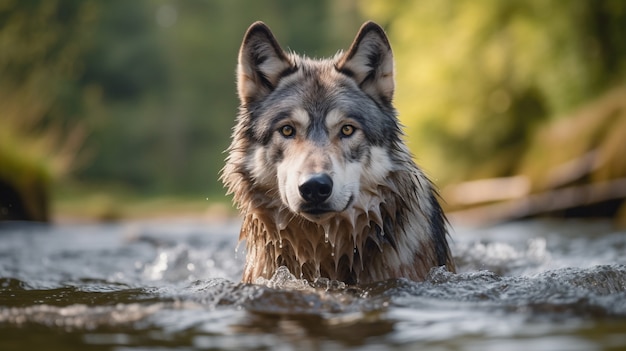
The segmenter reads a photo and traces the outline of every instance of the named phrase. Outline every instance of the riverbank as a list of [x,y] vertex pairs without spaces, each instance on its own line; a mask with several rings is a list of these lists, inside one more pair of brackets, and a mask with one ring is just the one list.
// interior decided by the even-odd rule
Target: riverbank
[[114,222],[131,220],[158,219],[178,219],[185,218],[218,222],[229,220],[237,216],[237,212],[232,206],[228,197],[217,198],[204,196],[178,195],[138,195],[126,190],[113,188],[98,190],[73,187],[56,189],[52,202],[52,223],[100,222]]

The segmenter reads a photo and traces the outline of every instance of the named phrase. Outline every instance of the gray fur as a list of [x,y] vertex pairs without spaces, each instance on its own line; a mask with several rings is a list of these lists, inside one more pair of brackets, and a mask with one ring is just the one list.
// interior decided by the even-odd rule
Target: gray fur
[[[243,216],[240,240],[246,240],[247,258],[243,281],[253,282],[260,277],[270,278],[278,266],[285,265],[292,273],[311,280],[322,277],[353,283],[364,283],[399,277],[423,280],[431,267],[443,265],[454,272],[454,265],[447,242],[446,222],[433,186],[414,162],[402,139],[402,134],[392,102],[394,87],[391,47],[382,28],[371,22],[364,24],[347,52],[326,60],[314,60],[283,51],[267,26],[259,21],[248,29],[239,54],[238,89],[241,104],[222,178]],[[298,194],[298,183],[312,174],[326,174],[333,178],[332,195],[322,203],[306,203]],[[343,134],[342,127],[353,127],[349,135]],[[280,128],[289,126],[288,135]]]

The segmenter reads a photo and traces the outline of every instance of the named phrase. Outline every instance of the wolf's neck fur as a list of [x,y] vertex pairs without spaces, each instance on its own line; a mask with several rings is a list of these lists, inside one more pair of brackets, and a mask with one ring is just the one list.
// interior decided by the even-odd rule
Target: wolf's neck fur
[[427,218],[425,214],[433,212],[430,206],[439,206],[434,199],[429,181],[418,170],[413,171],[391,172],[384,185],[376,185],[376,189],[363,189],[355,203],[350,209],[340,213],[321,224],[311,222],[291,212],[281,204],[277,196],[264,196],[239,202],[250,206],[243,209],[244,217],[240,238],[246,240],[247,258],[242,281],[253,282],[258,277],[269,278],[279,266],[285,265],[295,275],[310,280],[322,277],[353,283],[365,283],[403,276],[415,280],[424,279],[430,267],[453,263],[448,259],[441,263],[441,257],[431,257],[424,253],[436,252],[435,244],[428,233],[432,232],[432,218]]

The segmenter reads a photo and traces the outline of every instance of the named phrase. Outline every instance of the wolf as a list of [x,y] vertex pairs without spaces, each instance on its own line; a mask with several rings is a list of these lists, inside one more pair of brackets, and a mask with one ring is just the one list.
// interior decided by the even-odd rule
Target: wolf
[[270,278],[278,267],[286,266],[292,274],[311,281],[321,277],[357,285],[401,277],[419,281],[424,279],[432,267],[444,266],[451,271],[456,270],[447,239],[447,221],[439,203],[436,189],[413,159],[403,140],[403,135],[392,100],[394,92],[394,62],[391,48],[384,30],[374,22],[364,23],[347,51],[326,59],[314,59],[284,51],[267,25],[257,21],[248,28],[239,51],[237,70],[237,88],[240,106],[221,179],[243,216],[240,239],[246,241],[246,256],[242,282],[253,283],[259,278]]

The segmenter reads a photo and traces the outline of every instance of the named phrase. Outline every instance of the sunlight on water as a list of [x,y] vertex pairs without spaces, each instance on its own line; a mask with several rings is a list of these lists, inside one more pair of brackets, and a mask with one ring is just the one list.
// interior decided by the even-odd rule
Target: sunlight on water
[[[452,246],[460,272],[456,274],[434,268],[424,283],[398,279],[357,287],[322,278],[310,283],[293,275],[285,267],[278,270],[271,279],[258,279],[254,285],[239,283],[245,253],[236,253],[238,222],[219,225],[204,223],[162,223],[152,222],[109,225],[3,225],[0,232],[0,350],[11,349],[11,345],[21,345],[23,349],[153,349],[208,348],[232,350],[249,349],[406,349],[420,348],[474,350],[612,350],[626,347],[626,235],[601,222],[547,222],[516,223],[487,229],[454,228]],[[42,338],[27,337],[36,330]]]

